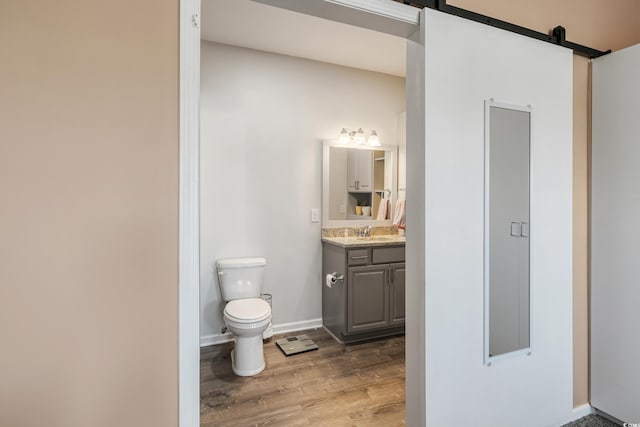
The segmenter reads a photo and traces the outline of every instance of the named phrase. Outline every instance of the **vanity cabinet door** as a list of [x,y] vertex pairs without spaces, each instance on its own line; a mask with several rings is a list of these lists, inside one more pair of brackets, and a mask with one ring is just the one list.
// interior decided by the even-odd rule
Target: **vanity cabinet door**
[[391,264],[389,269],[390,273],[390,326],[397,326],[405,323],[405,263],[400,263],[396,264]]
[[347,312],[347,333],[361,332],[387,327],[389,323],[389,306],[388,265],[372,265],[363,267],[352,267],[348,269]]
[[372,172],[373,152],[369,150],[351,149],[348,151],[347,162],[347,183],[348,191],[353,192],[372,192]]

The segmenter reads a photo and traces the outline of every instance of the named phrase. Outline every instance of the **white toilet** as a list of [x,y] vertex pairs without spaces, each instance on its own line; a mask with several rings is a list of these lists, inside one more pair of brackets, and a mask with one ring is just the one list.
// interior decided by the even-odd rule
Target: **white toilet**
[[262,288],[263,273],[266,265],[266,258],[234,258],[218,260],[216,264],[219,284],[223,300],[228,301],[224,310],[224,321],[229,331],[235,335],[235,345],[231,355],[233,372],[240,376],[251,376],[260,373],[265,367],[263,351],[263,333],[269,325],[271,320],[271,309],[268,303],[260,297]]

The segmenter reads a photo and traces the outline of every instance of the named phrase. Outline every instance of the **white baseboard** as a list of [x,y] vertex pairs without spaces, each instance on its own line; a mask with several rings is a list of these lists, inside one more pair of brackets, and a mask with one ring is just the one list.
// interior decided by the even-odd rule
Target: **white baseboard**
[[571,419],[567,420],[565,424],[569,423],[581,418],[592,414],[596,412],[594,410],[591,405],[587,403],[573,408]]
[[[314,319],[280,324],[273,325],[274,334],[279,334],[316,328],[322,327],[322,318]],[[200,347],[202,347],[220,344],[232,341],[234,336],[230,333],[226,333],[224,334],[214,334],[200,337]]]
[[233,341],[233,335],[230,333],[226,333],[224,334],[214,334],[200,337],[200,347],[205,347],[207,346],[216,345],[228,342]]
[[316,318],[318,319],[313,319],[295,322],[286,323],[277,325],[273,325],[274,330],[274,334],[279,334],[297,331],[322,327],[322,318]]

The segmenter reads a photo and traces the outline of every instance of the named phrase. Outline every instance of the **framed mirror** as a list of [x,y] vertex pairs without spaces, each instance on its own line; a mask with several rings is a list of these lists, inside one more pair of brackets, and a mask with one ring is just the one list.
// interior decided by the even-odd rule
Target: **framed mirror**
[[351,227],[367,225],[390,225],[397,196],[397,172],[398,150],[397,146],[388,146],[373,147],[341,144],[336,140],[326,140],[323,145],[323,227]]
[[485,104],[485,148],[484,217],[484,260],[485,330],[484,361],[489,366],[497,359],[520,354],[531,354],[530,290],[530,193],[531,107],[506,104],[488,100]]

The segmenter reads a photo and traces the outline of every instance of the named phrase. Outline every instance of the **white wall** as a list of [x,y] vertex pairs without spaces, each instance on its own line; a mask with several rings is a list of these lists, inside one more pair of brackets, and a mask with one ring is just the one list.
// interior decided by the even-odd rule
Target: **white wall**
[[[453,425],[494,426],[558,426],[572,417],[572,54],[569,50],[487,26],[429,10],[423,23],[426,29],[425,78],[426,107],[425,190],[426,230],[426,425],[435,427]],[[531,171],[531,276],[532,354],[497,361],[490,367],[483,365],[483,213],[484,101],[489,98],[520,105],[532,104]]]
[[267,257],[264,291],[273,294],[273,322],[276,329],[298,321],[290,327],[318,324],[321,316],[321,223],[310,223],[310,209],[321,208],[322,156],[322,140],[337,137],[342,127],[360,127],[377,130],[383,144],[395,144],[398,113],[405,110],[404,78],[253,50],[203,42],[201,62],[201,344],[215,341],[223,325],[222,314],[223,305],[214,271],[214,261],[219,258],[258,255]]
[[640,377],[638,327],[640,323],[640,289],[638,285],[638,270],[640,229],[636,226],[640,212],[640,199],[638,190],[640,150],[640,108],[638,101],[640,94],[638,75],[640,68],[640,44],[597,59],[593,64],[593,107],[591,228],[591,405],[623,421],[636,422],[640,419],[640,407],[638,403]]

